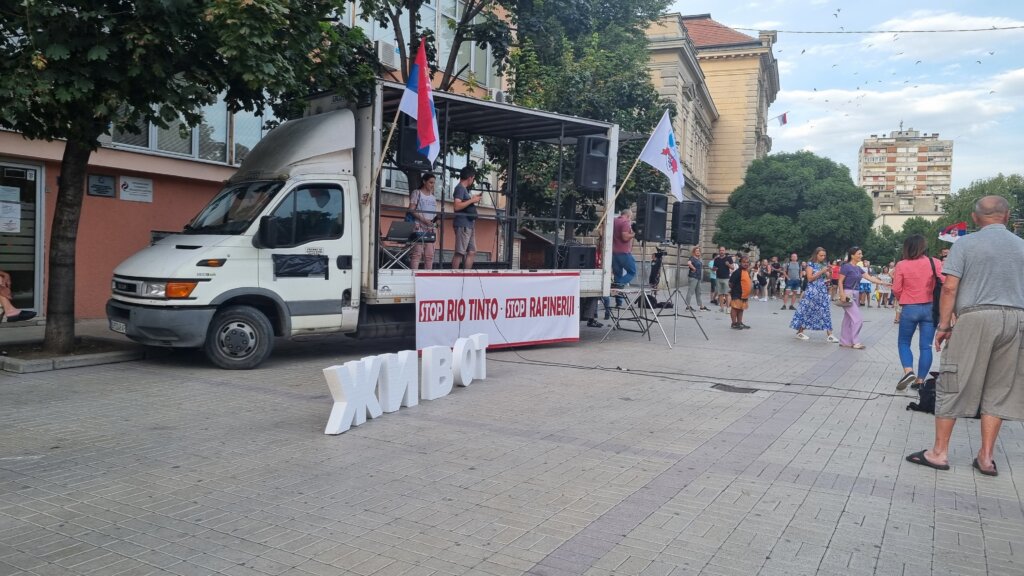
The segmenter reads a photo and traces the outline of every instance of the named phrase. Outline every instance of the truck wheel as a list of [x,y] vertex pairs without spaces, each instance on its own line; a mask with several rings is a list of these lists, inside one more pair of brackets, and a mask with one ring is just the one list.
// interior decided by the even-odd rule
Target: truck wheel
[[214,317],[209,328],[204,346],[205,355],[217,366],[224,369],[243,370],[257,368],[270,354],[273,347],[274,332],[269,320],[261,311],[249,306],[232,306],[219,311]]

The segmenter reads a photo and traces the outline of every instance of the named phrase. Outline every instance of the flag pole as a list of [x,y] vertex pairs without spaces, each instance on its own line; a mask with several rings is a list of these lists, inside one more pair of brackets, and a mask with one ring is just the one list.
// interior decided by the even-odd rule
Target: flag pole
[[385,162],[386,153],[388,149],[401,113],[401,108],[397,109],[389,130],[388,135],[381,150],[379,163],[370,182],[370,191],[363,204],[368,204],[373,195],[376,191],[376,184],[382,172],[384,162]]
[[623,179],[618,190],[613,197],[609,206],[607,206],[604,212],[596,225],[596,229],[600,229],[609,212],[613,212],[616,200],[622,192],[631,175],[640,161],[640,156],[638,156]]

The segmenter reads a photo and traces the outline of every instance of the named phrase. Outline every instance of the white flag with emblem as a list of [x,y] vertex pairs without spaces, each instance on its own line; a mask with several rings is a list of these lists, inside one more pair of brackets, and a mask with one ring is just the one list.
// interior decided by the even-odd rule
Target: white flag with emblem
[[684,201],[683,191],[685,187],[685,181],[676,140],[674,136],[668,110],[664,114],[640,155],[640,159],[666,175],[670,181],[672,195],[679,201]]

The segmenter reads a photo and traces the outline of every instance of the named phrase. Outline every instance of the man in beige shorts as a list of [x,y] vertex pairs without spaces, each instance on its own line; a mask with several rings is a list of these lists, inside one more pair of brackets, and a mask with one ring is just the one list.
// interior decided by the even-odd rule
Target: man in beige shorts
[[459,175],[460,179],[454,190],[453,197],[454,210],[455,214],[453,224],[455,235],[455,245],[452,263],[452,269],[463,269],[470,270],[473,266],[476,252],[475,235],[475,220],[477,216],[477,204],[483,196],[472,194],[469,190],[475,182],[476,172],[474,166],[468,165],[462,168]]
[[[946,344],[940,363],[940,375],[936,390],[935,421],[935,438],[933,447],[907,456],[909,462],[941,470],[949,470],[948,451],[950,438],[957,418],[981,416],[981,447],[972,465],[982,474],[995,477],[998,473],[994,458],[994,446],[1003,420],[1024,420],[1024,284],[1021,280],[1021,272],[1024,268],[1024,241],[1008,230],[1009,204],[1002,196],[986,196],[976,202],[972,217],[979,231],[958,238],[943,265],[944,281],[940,303],[940,319],[936,329],[935,346],[939,351]],[[955,336],[952,321],[956,313]]]

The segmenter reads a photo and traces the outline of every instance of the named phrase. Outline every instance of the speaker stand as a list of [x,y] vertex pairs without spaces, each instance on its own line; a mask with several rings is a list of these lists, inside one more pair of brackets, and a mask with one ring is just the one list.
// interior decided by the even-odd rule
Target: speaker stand
[[[674,280],[675,286],[671,291],[667,300],[673,304],[673,334],[672,341],[676,344],[678,319],[680,316],[693,319],[707,342],[709,338],[696,315],[696,309],[692,310],[688,314],[680,313],[680,304],[686,305],[682,292],[680,280],[680,272],[683,267],[681,264],[681,245],[676,243],[676,253],[677,261],[675,269]],[[667,286],[667,274],[662,276]]]
[[[635,332],[648,336],[649,341],[652,341],[651,328],[656,324],[660,330],[669,349],[673,347],[661,322],[656,309],[651,307],[649,295],[656,297],[657,288],[651,290],[647,284],[646,265],[646,241],[641,240],[641,247],[643,256],[641,260],[641,267],[636,278],[640,280],[638,288],[618,289],[612,290],[611,297],[620,297],[625,299],[626,303],[625,308],[616,306],[612,315],[611,325],[603,338],[602,342],[608,338],[612,331],[617,330]],[[638,325],[637,329],[625,328],[621,326],[621,322],[634,322]]]

